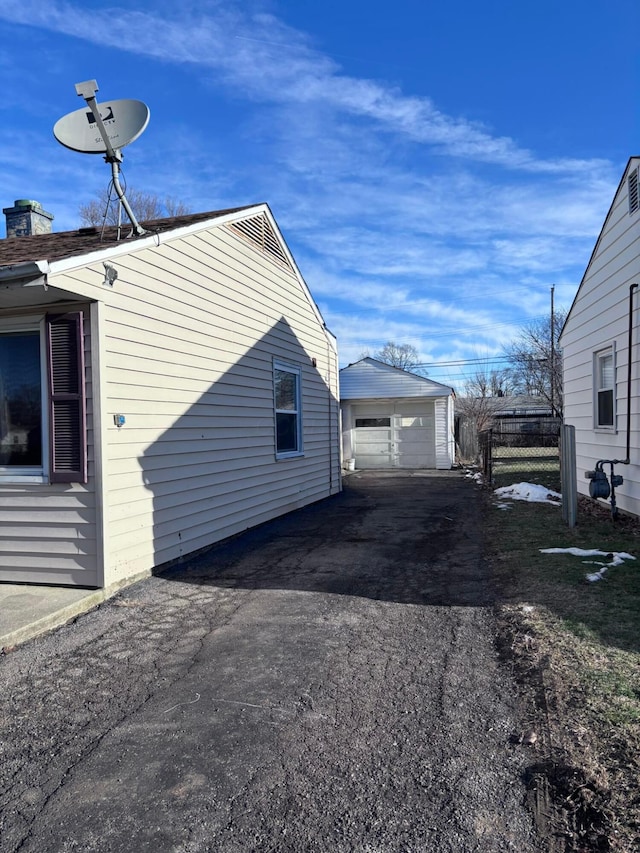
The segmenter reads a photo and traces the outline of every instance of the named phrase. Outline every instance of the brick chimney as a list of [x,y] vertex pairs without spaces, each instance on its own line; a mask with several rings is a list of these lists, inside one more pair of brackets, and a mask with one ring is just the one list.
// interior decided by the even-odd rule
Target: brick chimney
[[7,238],[51,233],[52,229],[51,222],[55,217],[43,209],[39,202],[26,199],[20,199],[15,201],[14,207],[4,208],[3,212],[6,216],[6,226]]

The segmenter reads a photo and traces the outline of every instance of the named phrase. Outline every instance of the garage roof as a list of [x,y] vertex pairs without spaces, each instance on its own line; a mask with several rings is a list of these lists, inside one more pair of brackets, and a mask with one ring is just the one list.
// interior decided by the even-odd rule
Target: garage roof
[[341,400],[372,399],[393,399],[415,397],[419,398],[430,397],[447,397],[455,393],[452,388],[429,379],[392,366],[372,358],[367,357],[344,368],[340,372]]

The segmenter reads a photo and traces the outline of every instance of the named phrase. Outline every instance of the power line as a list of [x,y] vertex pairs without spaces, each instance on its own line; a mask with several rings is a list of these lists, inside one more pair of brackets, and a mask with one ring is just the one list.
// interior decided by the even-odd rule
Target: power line
[[462,359],[450,361],[424,362],[415,364],[416,367],[433,368],[457,367],[467,365],[487,364],[495,362],[509,362],[513,359],[506,355],[500,355],[496,356],[491,356],[468,359]]

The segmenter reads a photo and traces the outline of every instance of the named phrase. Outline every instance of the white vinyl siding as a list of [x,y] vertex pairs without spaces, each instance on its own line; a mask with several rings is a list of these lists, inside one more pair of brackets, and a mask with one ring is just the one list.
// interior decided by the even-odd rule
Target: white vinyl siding
[[[623,468],[624,484],[615,493],[620,509],[638,514],[640,510],[640,433],[637,426],[640,413],[637,364],[640,360],[640,298],[636,290],[631,314],[633,333],[632,353],[628,349],[629,303],[630,285],[640,280],[640,217],[629,215],[629,177],[624,175],[603,226],[562,333],[565,422],[576,428],[577,480],[579,492],[588,496],[589,481],[584,477],[584,471],[593,470],[599,459],[624,459],[626,455],[627,375],[630,357],[632,362],[631,439],[631,463]],[[596,354],[605,352],[613,349],[613,426],[599,426],[597,409],[599,384]],[[638,159],[630,162],[630,171],[638,169]]]
[[453,427],[454,421],[454,415],[453,396],[436,398],[434,402],[435,412],[435,468],[445,470],[451,468],[455,460],[455,444]]
[[[112,259],[119,274],[112,290],[101,287],[103,269],[99,263],[59,276],[58,286],[101,298],[101,354],[104,527],[109,553],[105,584],[117,583],[282,514],[340,491],[336,350],[298,276],[226,227],[215,227]],[[275,456],[273,362],[297,366],[302,394],[300,405],[304,453],[283,464]],[[112,421],[116,413],[127,419],[119,430]]]

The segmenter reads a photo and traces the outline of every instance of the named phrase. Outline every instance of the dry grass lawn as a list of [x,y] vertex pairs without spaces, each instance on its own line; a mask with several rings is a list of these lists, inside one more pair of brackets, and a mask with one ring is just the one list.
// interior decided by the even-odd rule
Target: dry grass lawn
[[[499,510],[491,492],[486,491],[485,532],[498,603],[496,607],[501,649],[522,685],[524,707],[538,738],[533,748],[528,783],[541,830],[551,838],[550,851],[640,851],[640,522],[623,517],[614,523],[606,508],[582,498],[580,502],[578,525],[572,531],[563,522],[558,506],[514,501],[509,510]],[[638,558],[608,569],[600,582],[589,583],[585,576],[600,567],[585,564],[585,559],[609,559],[540,553],[543,547],[598,549],[607,553],[626,552]]]

